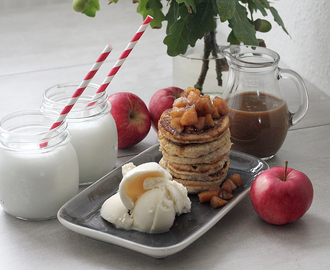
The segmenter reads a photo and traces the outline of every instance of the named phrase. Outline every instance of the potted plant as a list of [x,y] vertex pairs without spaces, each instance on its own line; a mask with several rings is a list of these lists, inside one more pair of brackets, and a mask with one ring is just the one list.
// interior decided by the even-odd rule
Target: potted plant
[[[277,11],[268,0],[166,0],[168,6],[166,15],[164,14],[162,0],[133,0],[133,2],[138,4],[137,11],[145,18],[148,14],[154,18],[150,25],[153,28],[162,28],[162,21],[167,21],[166,37],[163,42],[167,47],[167,54],[172,57],[185,54],[189,46],[193,48],[198,40],[204,39],[204,51],[202,54],[202,64],[200,74],[196,80],[195,87],[201,90],[207,73],[210,59],[214,59],[218,85],[222,85],[222,75],[224,58],[219,57],[220,51],[216,38],[217,21],[221,24],[227,22],[231,30],[227,38],[227,42],[231,44],[242,44],[265,46],[265,42],[256,36],[256,32],[268,32],[272,28],[271,23],[264,19],[259,18],[255,18],[256,13],[260,14],[264,17],[271,13],[275,21],[288,34],[283,22]],[[77,12],[81,12],[93,18],[100,8],[99,4],[99,0],[73,0],[73,7]],[[107,0],[111,3],[117,3],[119,0]]]

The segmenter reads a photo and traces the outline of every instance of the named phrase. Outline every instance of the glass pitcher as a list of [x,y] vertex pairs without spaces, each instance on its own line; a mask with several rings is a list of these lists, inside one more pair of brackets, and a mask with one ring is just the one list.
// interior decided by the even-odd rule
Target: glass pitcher
[[[307,111],[308,107],[308,97],[306,87],[302,79],[296,72],[286,69],[282,69],[278,67],[280,56],[275,52],[266,48],[254,46],[240,45],[229,45],[222,51],[228,62],[229,68],[228,82],[223,97],[226,100],[230,110],[229,114],[232,149],[244,152],[266,160],[272,158],[281,147],[286,137],[287,132],[290,127],[296,124],[303,118]],[[293,82],[299,94],[299,102],[297,112],[290,112],[286,101],[280,88],[279,79],[286,78]],[[286,91],[292,91],[289,89],[283,89]]]

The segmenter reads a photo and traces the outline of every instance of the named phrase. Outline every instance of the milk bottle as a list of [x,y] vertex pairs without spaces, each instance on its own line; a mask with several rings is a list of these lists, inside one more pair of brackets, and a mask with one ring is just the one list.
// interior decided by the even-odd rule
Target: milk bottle
[[[68,128],[72,136],[71,142],[75,149],[78,157],[80,185],[91,184],[102,177],[113,169],[116,162],[118,147],[117,131],[115,122],[110,112],[111,105],[108,101],[106,92],[93,101],[92,99],[99,87],[94,84],[89,84],[75,104],[66,119],[68,123]],[[60,113],[78,87],[80,83],[66,83],[56,85],[46,90],[44,94],[41,109],[46,112],[53,111]]]
[[65,121],[51,132],[49,132],[50,126],[56,121],[57,115],[51,114],[45,114],[37,110],[30,110],[13,113],[3,118],[0,123],[0,202],[4,210],[8,213],[18,218],[30,220],[41,220],[54,218],[61,206],[78,193],[79,181],[79,173],[77,156],[73,147],[70,142],[70,135]]

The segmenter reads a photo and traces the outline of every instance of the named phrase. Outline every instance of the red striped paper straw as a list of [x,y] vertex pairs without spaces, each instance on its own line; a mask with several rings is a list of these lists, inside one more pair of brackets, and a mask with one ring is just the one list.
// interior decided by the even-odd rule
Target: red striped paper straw
[[[108,75],[105,79],[102,84],[97,91],[92,100],[99,98],[106,89],[120,68],[131,52],[136,44],[139,40],[153,19],[154,18],[148,15],[142,24],[137,31],[134,36],[121,55]],[[92,102],[89,106],[93,104]]]
[[[76,102],[82,94],[85,89],[94,76],[106,59],[112,50],[113,49],[112,45],[108,44],[102,52],[87,74],[84,79],[79,85],[77,89],[65,107],[64,107],[55,123],[54,122],[50,129],[51,130],[59,126],[64,120],[73,107]],[[45,147],[47,144],[47,142],[40,144],[41,147]]]

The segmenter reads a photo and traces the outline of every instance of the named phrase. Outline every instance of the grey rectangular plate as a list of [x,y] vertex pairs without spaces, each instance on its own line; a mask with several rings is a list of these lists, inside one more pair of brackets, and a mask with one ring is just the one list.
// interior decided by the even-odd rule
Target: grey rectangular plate
[[[213,226],[249,193],[250,188],[256,176],[266,169],[269,169],[267,163],[255,157],[239,152],[231,150],[230,155],[230,168],[227,174],[237,173],[241,174],[243,182],[243,186],[234,191],[234,198],[230,200],[228,204],[218,209],[214,209],[207,204],[198,203],[198,195],[191,195],[190,198],[192,202],[191,212],[180,216],[176,217],[174,224],[168,232],[160,234],[151,234],[130,230],[117,229],[111,224],[101,218],[100,213],[100,209],[105,200],[118,191],[119,184],[122,178],[122,172],[120,166],[87,188],[65,204],[58,212],[58,218],[61,223],[68,228],[80,234],[145,254],[157,258],[162,258],[178,252],[186,247],[196,240],[206,232]],[[162,156],[159,150],[159,145],[154,145],[129,161],[137,165],[152,161],[159,162]]]

